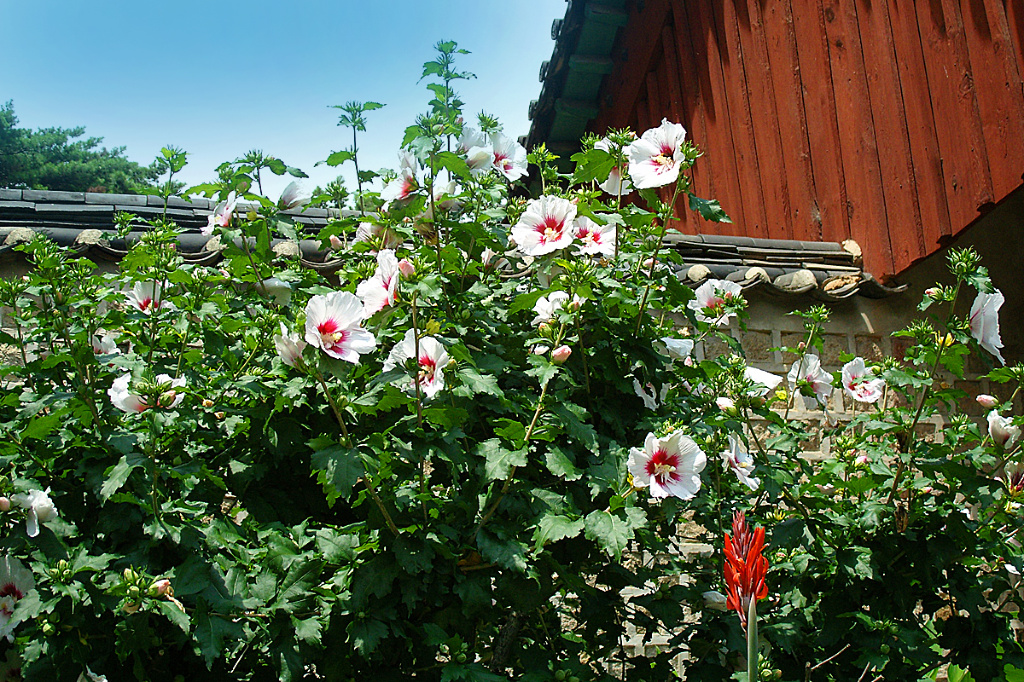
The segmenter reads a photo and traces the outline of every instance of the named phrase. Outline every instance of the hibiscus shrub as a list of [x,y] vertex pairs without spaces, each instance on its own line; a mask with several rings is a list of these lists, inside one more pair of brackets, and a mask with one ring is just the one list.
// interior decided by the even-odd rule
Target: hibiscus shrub
[[[622,130],[584,146],[572,175],[559,175],[547,150],[533,150],[543,196],[526,202],[509,193],[526,173],[526,152],[482,115],[480,132],[462,124],[452,42],[424,70],[433,77],[431,110],[406,131],[400,168],[379,194],[359,187],[354,217],[337,219],[316,238],[335,255],[324,267],[309,268],[276,244],[303,236],[283,211],[305,203],[292,185],[277,202],[256,193],[261,168],[299,174],[276,159],[248,158],[221,166],[218,182],[192,189],[222,199],[209,224],[224,251],[218,267],[184,263],[174,247],[181,230],[163,219],[134,234],[123,216],[116,236],[130,248],[113,275],[39,237],[21,248],[34,267],[28,277],[0,282],[7,342],[21,361],[3,366],[0,411],[0,661],[5,679],[274,680],[666,680],[682,668],[687,680],[743,678],[746,619],[760,621],[759,663],[767,679],[915,679],[949,662],[971,670],[977,679],[999,679],[1022,658],[1011,625],[1024,563],[1019,546],[1020,430],[993,397],[987,430],[954,413],[941,438],[922,439],[917,425],[959,397],[940,377],[959,374],[976,341],[998,354],[998,295],[972,252],[954,253],[951,284],[928,291],[924,302],[945,315],[912,324],[908,357],[872,367],[855,358],[835,377],[823,371],[817,357],[826,310],[804,312],[808,334],[787,381],[748,366],[720,327],[746,313],[738,285],[714,280],[691,292],[668,267],[679,257],[662,243],[681,197],[707,220],[728,220],[718,203],[691,194],[687,170],[700,156],[679,125],[666,122],[638,138]],[[798,391],[825,404],[838,382],[865,409],[853,421],[825,427],[833,442],[830,459],[813,463],[800,455],[813,427],[786,418]],[[698,361],[693,348],[711,334],[725,339],[738,354]],[[377,103],[345,104],[341,122],[357,134]],[[622,646],[634,634],[670,638],[657,652]],[[994,369],[989,378],[1020,385],[1024,368]],[[969,318],[955,312],[971,287],[980,292]],[[357,161],[354,148],[329,155],[331,165]]]

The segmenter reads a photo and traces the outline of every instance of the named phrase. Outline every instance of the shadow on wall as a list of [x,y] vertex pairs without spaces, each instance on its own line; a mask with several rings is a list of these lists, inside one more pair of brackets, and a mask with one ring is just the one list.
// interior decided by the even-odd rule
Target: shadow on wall
[[[946,266],[948,253],[951,248],[973,247],[981,256],[994,284],[1004,295],[1006,300],[1000,312],[1000,325],[1001,337],[1004,344],[1003,355],[1009,365],[1024,361],[1024,289],[1021,285],[1024,272],[1024,185],[1013,192],[995,208],[977,221],[949,245],[910,268],[898,279],[910,285],[910,290],[919,292],[937,282],[949,282]],[[960,298],[957,307],[957,313],[967,314],[974,296]]]

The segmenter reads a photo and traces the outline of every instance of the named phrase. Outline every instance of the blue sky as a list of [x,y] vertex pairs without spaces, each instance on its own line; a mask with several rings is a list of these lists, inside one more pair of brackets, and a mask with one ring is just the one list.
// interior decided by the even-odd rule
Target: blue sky
[[[456,66],[477,74],[478,79],[457,84],[469,114],[485,110],[500,117],[508,134],[518,136],[528,131],[527,106],[541,92],[537,73],[552,51],[551,20],[565,14],[565,0],[362,0],[298,0],[291,2],[220,0],[136,1],[110,0],[0,0],[0,44],[4,45],[4,63],[0,71],[0,101],[12,99],[22,127],[85,126],[87,135],[103,137],[105,146],[126,146],[129,158],[148,165],[166,143],[182,147],[191,155],[181,179],[191,184],[213,179],[216,165],[258,148],[308,172],[310,189],[335,177],[337,170],[313,164],[350,143],[330,106],[357,99],[386,103],[386,108],[368,114],[368,133],[359,140],[361,168],[395,167],[402,132],[426,106],[429,94],[419,80],[423,62],[431,59],[436,41],[453,39],[472,54],[462,56]],[[268,195],[278,193],[287,180],[265,182]],[[350,164],[346,165],[349,188],[354,188]]]

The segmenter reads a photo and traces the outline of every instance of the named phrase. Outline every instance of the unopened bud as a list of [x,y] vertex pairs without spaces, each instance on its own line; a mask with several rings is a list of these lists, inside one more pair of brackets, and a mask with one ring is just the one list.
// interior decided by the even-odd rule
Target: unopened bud
[[337,250],[341,250],[344,246],[343,241],[336,235],[330,235],[329,240],[332,249]]
[[939,300],[942,294],[942,290],[938,287],[932,287],[925,290],[925,295],[934,300]]
[[533,353],[537,355],[545,355],[550,349],[550,347],[545,345],[538,345],[533,348]]
[[552,351],[551,359],[556,364],[563,364],[570,357],[572,350],[567,345],[563,345]]
[[0,496],[0,511],[5,512],[10,511],[11,503],[9,498],[5,496]]
[[214,403],[211,399],[205,399],[202,401],[202,405],[204,408],[208,408],[213,407]]
[[171,407],[176,399],[177,395],[176,391],[170,390],[163,393],[159,396],[158,402],[158,406],[163,407]]
[[998,400],[994,396],[987,394],[980,394],[976,396],[976,401],[983,407],[987,409],[992,409],[998,404]]
[[174,592],[170,582],[168,579],[160,579],[153,582],[149,589],[150,596],[159,597],[173,597]]
[[865,454],[861,454],[854,460],[855,466],[866,466],[869,462],[869,457]]
[[799,341],[797,348],[802,351],[806,349],[806,343],[802,341],[800,343]]
[[725,396],[716,398],[716,404],[720,410],[730,415],[735,415],[737,411],[735,406],[735,402],[731,399]]
[[415,272],[415,267],[413,263],[407,259],[402,259],[398,264],[398,268],[402,275],[407,278],[411,277]]

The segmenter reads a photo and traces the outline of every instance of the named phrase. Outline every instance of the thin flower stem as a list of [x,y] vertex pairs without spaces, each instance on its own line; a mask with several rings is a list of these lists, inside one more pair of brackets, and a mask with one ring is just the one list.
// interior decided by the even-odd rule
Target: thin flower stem
[[352,443],[341,412],[331,393],[321,372],[317,369],[315,376],[323,389],[329,404],[342,432],[343,437],[347,446],[351,447]]
[[414,336],[415,372],[413,379],[415,392],[417,416],[417,425],[422,431],[423,425],[422,396],[420,382],[419,369],[420,355],[419,334],[417,318],[417,314],[416,295],[414,294],[411,299],[412,328]]
[[[490,519],[494,514],[510,487],[512,481],[516,472],[517,467],[512,466],[510,471],[501,489],[498,497],[481,519],[474,531],[472,537],[474,541],[482,528]],[[540,414],[543,408],[543,403],[550,380],[544,384],[534,413],[531,421],[526,431],[523,445],[527,447]]]
[[639,334],[643,319],[649,294],[653,281],[654,272],[657,265],[657,259],[664,242],[664,237],[667,231],[682,182],[682,178],[676,183],[675,188],[671,201],[667,204],[656,246],[652,258],[651,266],[648,275],[648,282],[643,294],[637,319],[635,334]]
[[397,537],[400,532],[389,513],[385,507],[373,484],[368,476],[363,478],[363,482],[371,498],[375,503],[385,520],[385,522],[391,532]]
[[[921,417],[935,380],[935,376],[941,360],[942,355],[946,347],[947,334],[940,337],[938,343],[935,360],[929,373],[929,382],[922,394],[913,420],[908,428],[904,431],[903,448],[909,457],[911,453],[911,443],[916,431],[917,426]],[[889,495],[887,499],[887,504],[891,504],[898,489],[899,484],[907,466],[905,461],[900,458]],[[950,305],[945,327],[948,329],[960,288],[960,284],[958,280]]]

